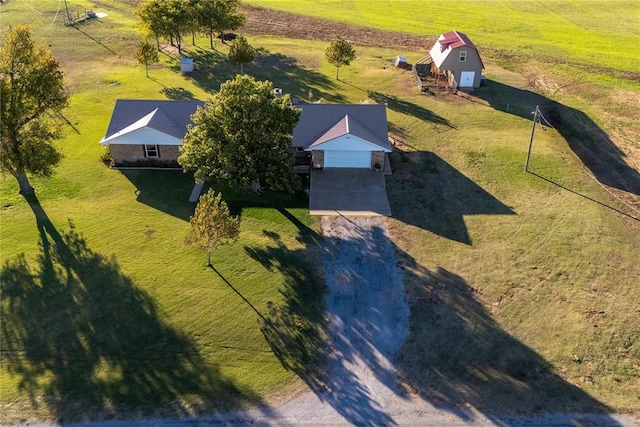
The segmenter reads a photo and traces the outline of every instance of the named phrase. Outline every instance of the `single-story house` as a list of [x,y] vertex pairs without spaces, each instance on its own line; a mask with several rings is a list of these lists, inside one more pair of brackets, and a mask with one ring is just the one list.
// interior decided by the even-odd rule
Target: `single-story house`
[[192,100],[127,100],[119,99],[116,103],[105,137],[100,141],[100,145],[109,146],[112,159],[116,165],[157,165],[170,164],[174,166],[179,155],[179,148],[187,131],[187,125],[192,123],[191,116],[199,106],[203,106],[205,102]]
[[[388,139],[388,129],[385,105],[378,104],[296,104],[302,111],[299,122],[294,130],[292,145],[301,168],[296,169],[301,172],[309,172],[309,166],[316,169],[331,168],[356,168],[371,169],[384,168],[385,154],[391,152],[392,147]],[[192,115],[198,107],[204,105],[202,101],[149,100],[117,100],[107,132],[100,144],[110,147],[111,157],[116,165],[175,164]]]
[[393,150],[388,138],[388,127],[385,106],[380,104],[299,104],[295,106],[302,110],[298,124],[294,130],[292,145],[296,151],[298,157],[304,153],[310,154],[311,167],[315,169],[334,168],[352,168],[375,169],[384,167],[385,155]]
[[482,72],[484,66],[480,56],[478,50],[471,40],[464,34],[457,31],[451,31],[441,35],[437,40],[429,52],[431,60],[431,72],[437,75],[444,74],[446,77],[450,86],[454,89],[477,88],[480,86]]

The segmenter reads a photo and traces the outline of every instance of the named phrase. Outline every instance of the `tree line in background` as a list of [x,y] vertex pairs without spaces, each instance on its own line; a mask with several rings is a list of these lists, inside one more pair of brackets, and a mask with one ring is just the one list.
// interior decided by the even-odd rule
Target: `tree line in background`
[[155,39],[157,49],[160,50],[160,40],[164,39],[177,47],[181,54],[182,42],[185,36],[190,34],[194,40],[197,33],[207,34],[210,40],[210,47],[214,50],[214,34],[224,40],[224,32],[234,30],[243,25],[247,18],[236,10],[240,0],[146,0],[138,6],[137,14],[141,19],[147,34]]

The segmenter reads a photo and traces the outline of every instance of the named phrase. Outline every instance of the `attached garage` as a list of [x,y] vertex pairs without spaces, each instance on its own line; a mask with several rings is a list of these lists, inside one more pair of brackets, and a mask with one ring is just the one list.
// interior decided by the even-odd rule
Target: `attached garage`
[[371,168],[371,151],[332,151],[326,150],[324,153],[324,168],[364,168],[368,169]]
[[298,124],[294,130],[292,145],[297,152],[310,152],[311,168],[317,170],[326,169],[379,169],[384,167],[386,160],[386,153],[391,152],[392,148],[388,138],[388,130],[385,106],[380,104],[300,104],[295,105],[302,110]]

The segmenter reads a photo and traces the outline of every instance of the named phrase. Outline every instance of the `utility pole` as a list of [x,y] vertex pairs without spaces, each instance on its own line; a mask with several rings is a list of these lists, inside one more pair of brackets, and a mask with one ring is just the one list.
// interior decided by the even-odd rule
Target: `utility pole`
[[536,124],[540,119],[540,115],[539,106],[536,106],[534,113],[530,140],[527,154],[524,169],[525,172],[527,172],[531,153],[534,136],[536,125]]
[[67,4],[67,0],[64,0],[66,12],[67,20],[67,25],[71,25],[71,17],[69,13],[68,5]]

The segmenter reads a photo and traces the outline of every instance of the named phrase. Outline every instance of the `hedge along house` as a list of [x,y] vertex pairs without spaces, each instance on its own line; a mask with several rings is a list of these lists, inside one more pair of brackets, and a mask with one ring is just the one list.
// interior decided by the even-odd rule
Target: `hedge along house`
[[437,40],[429,52],[429,59],[426,63],[430,63],[431,68],[431,72],[436,78],[445,77],[449,85],[453,90],[478,88],[480,85],[482,73],[484,66],[478,50],[471,40],[465,34],[455,31],[451,31],[441,35]]
[[388,127],[385,106],[380,104],[297,104],[296,107],[302,110],[298,124],[294,130],[292,143],[298,159],[305,156],[310,159],[310,164],[313,169],[338,168],[377,169],[385,168],[386,154],[393,150],[388,138]]
[[179,148],[187,131],[187,125],[191,124],[191,116],[199,106],[203,106],[205,102],[190,100],[183,101],[169,100],[120,100],[116,102],[105,137],[99,143],[109,147],[111,156],[116,166],[177,166],[177,159],[179,155]]

